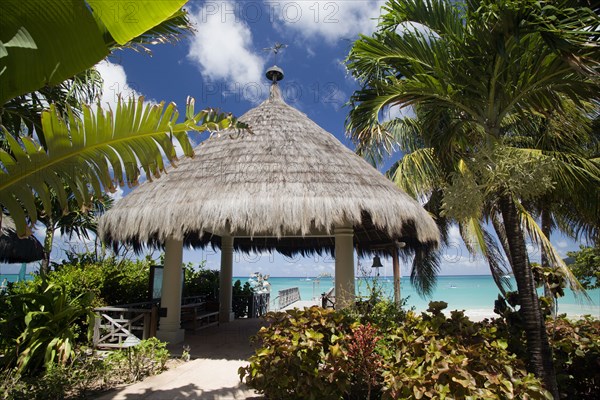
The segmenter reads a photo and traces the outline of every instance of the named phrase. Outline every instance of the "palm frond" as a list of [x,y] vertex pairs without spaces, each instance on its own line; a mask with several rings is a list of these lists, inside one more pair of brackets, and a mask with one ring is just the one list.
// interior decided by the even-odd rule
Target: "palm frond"
[[441,238],[440,242],[442,247],[448,244],[449,235],[449,231],[452,223],[452,220],[442,215],[442,208],[443,194],[442,190],[438,188],[432,191],[427,200],[423,206],[430,215],[432,215],[440,232],[440,236]]
[[394,0],[387,3],[383,8],[384,12],[380,27],[386,30],[396,29],[399,24],[412,22],[427,26],[431,31],[440,36],[444,36],[448,34],[455,36],[461,36],[464,31],[463,17],[459,11],[459,9],[448,2],[443,0],[420,1],[406,0]]
[[440,187],[441,181],[444,175],[441,170],[432,149],[428,148],[424,148],[405,155],[399,162],[393,176],[393,181],[401,188],[413,197],[418,198],[423,195],[428,193],[434,189]]
[[490,268],[490,271],[495,282],[502,294],[506,297],[506,290],[512,290],[512,284],[510,280],[507,276],[507,274],[510,270],[506,259],[497,244],[497,242],[494,238],[488,231],[484,230],[484,234],[487,250],[486,255],[486,259]]
[[411,283],[415,288],[418,294],[422,297],[427,297],[431,295],[437,282],[437,276],[439,272],[441,259],[439,251],[431,251],[431,249],[422,249],[420,248],[416,250],[412,266],[410,280]]
[[54,104],[57,110],[64,118],[68,118],[67,111],[68,106],[74,113],[81,115],[81,104],[91,104],[97,101],[101,94],[102,88],[102,78],[96,69],[92,67],[54,86],[45,86],[34,92],[12,98],[1,107],[0,122],[15,138],[21,135],[33,137],[35,135],[42,146],[46,146],[41,123],[42,112],[47,109],[49,104]]
[[504,277],[508,271],[506,259],[503,256],[494,237],[481,226],[480,218],[469,218],[468,220],[459,222],[459,228],[461,236],[469,252],[474,255],[482,255],[486,260],[490,268],[490,272],[499,290],[505,295],[507,289],[511,289],[511,284],[509,279]]
[[186,156],[194,156],[186,131],[215,131],[234,126],[243,129],[245,125],[237,122],[236,118],[210,110],[194,113],[194,99],[188,99],[185,122],[177,122],[178,114],[174,104],[144,105],[143,99],[125,101],[119,100],[116,111],[105,111],[99,105],[94,113],[88,105],[83,108],[83,116],[79,117],[69,109],[64,119],[53,104],[42,116],[43,133],[47,142],[47,150],[30,138],[21,136],[17,140],[11,134],[5,134],[9,150],[0,150],[0,205],[9,212],[15,221],[18,234],[22,236],[28,234],[27,221],[33,225],[37,219],[35,197],[39,197],[46,212],[51,212],[50,190],[55,193],[61,206],[66,210],[68,203],[64,183],[71,190],[80,206],[88,205],[92,193],[99,198],[105,191],[113,190],[116,184],[133,186],[138,183],[141,168],[149,181],[165,171],[164,156],[173,166],[177,159],[172,138],[176,137]]

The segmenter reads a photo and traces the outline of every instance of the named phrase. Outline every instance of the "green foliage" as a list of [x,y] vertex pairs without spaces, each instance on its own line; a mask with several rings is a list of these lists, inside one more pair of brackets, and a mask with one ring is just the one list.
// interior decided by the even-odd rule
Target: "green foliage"
[[557,299],[564,296],[564,289],[567,285],[568,279],[562,269],[550,267],[543,267],[536,263],[531,263],[531,267],[537,288],[544,287],[544,296],[539,296],[540,305],[544,316],[549,316],[554,314],[556,309],[555,307]]
[[42,375],[35,377],[19,375],[15,370],[4,371],[6,375],[4,381],[0,383],[0,398],[19,400],[40,399],[46,400],[51,399],[61,400],[67,398],[86,398],[88,394],[105,388],[110,379],[110,372],[107,365],[102,359],[92,355],[87,355],[83,352],[79,351],[75,359],[66,365],[52,364],[46,369]]
[[335,364],[341,365],[345,372],[349,373],[352,378],[351,385],[349,392],[349,398],[358,400],[367,399],[371,399],[372,393],[381,389],[381,385],[380,376],[383,370],[384,360],[382,355],[383,351],[376,351],[379,343],[382,338],[377,328],[368,323],[365,325],[358,325],[352,329],[352,333],[344,339],[344,343],[347,348],[347,356],[343,358],[339,357],[333,359]]
[[481,216],[485,204],[498,196],[498,193],[508,193],[524,201],[539,197],[553,189],[554,185],[552,177],[554,170],[555,160],[539,152],[511,148],[507,146],[498,146],[491,150],[481,149],[460,161],[459,166],[460,172],[450,172],[449,184],[444,187],[442,215],[452,218],[457,221],[463,221],[474,215]]
[[76,113],[68,107],[65,117],[51,104],[49,110],[42,112],[42,125],[47,147],[42,146],[30,137],[23,136],[15,138],[7,132],[3,132],[8,152],[0,148],[0,203],[13,217],[19,236],[28,233],[27,219],[33,224],[37,219],[37,208],[34,199],[39,198],[45,213],[52,213],[51,190],[55,193],[59,203],[64,208],[68,207],[67,192],[62,184],[66,183],[80,207],[89,207],[91,196],[101,197],[105,192],[114,190],[115,185],[136,185],[142,168],[150,180],[160,176],[165,170],[163,156],[171,163],[177,160],[172,139],[176,138],[186,156],[193,156],[193,150],[187,135],[188,131],[216,131],[237,125],[237,120],[231,116],[210,110],[194,111],[194,99],[188,99],[184,122],[178,122],[179,114],[174,103],[145,105],[142,98],[125,101],[120,99],[115,110],[104,111],[99,105],[95,110],[89,106],[82,106],[82,116]]
[[59,0],[40,0],[33,2],[23,3],[17,0],[7,0],[2,2],[0,17],[0,24],[3,28],[0,37],[0,71],[3,75],[0,84],[0,104],[11,98],[37,89],[46,85],[54,85],[94,65],[108,55],[113,41],[122,45],[138,37],[178,12],[186,0],[151,2],[136,0],[130,1],[117,0],[112,2],[75,0],[66,2]]
[[562,398],[588,400],[596,399],[600,389],[600,370],[599,366],[600,358],[600,320],[589,317],[580,320],[572,321],[564,317],[560,318],[555,322],[550,320],[547,325],[552,344],[557,371],[557,378]]
[[[148,51],[145,45],[177,41],[180,35],[193,30],[186,11],[181,9],[186,0],[165,1],[117,0],[109,2],[94,0],[41,0],[23,5],[19,1],[7,0],[0,7],[0,73],[0,119],[2,123],[0,159],[0,205],[14,218],[19,236],[30,234],[30,228],[41,215],[54,220],[65,210],[89,210],[92,198],[100,198],[107,191],[113,191],[115,185],[136,184],[141,168],[151,180],[164,170],[163,157],[172,162],[177,159],[172,142],[176,138],[187,156],[193,156],[186,131],[218,130],[231,125],[229,116],[208,109],[194,115],[193,100],[188,101],[185,121],[179,122],[175,106],[162,103],[145,107],[142,99],[120,101],[115,110],[103,111],[99,106],[94,112],[89,105],[97,100],[102,80],[93,66],[108,55],[111,49],[126,47]],[[51,247],[52,231],[49,226],[46,244],[47,249]],[[85,212],[66,215],[62,218],[80,218]],[[41,272],[46,273],[46,259]]]
[[41,375],[34,377],[20,374],[16,369],[9,369],[1,371],[0,376],[0,399],[22,400],[37,399],[43,400],[54,399],[59,400],[67,398],[87,398],[91,394],[119,384],[135,382],[149,376],[162,372],[169,357],[166,344],[154,338],[143,341],[132,349],[113,351],[106,358],[85,349],[78,350],[75,357],[67,364],[50,364]]
[[449,319],[442,312],[447,305],[443,302],[432,302],[427,313],[418,316],[411,311],[402,314],[402,319],[383,328],[373,324],[356,322],[349,315],[317,308],[267,314],[268,325],[257,334],[260,344],[247,367],[239,368],[240,378],[253,388],[271,398],[310,399],[429,398],[524,398],[537,399],[550,398],[538,379],[526,372],[524,363],[509,351],[507,342],[499,336],[497,327],[487,322],[473,323],[460,312],[453,311]]
[[543,388],[539,380],[526,372],[524,363],[508,351],[506,341],[496,336],[496,329],[484,323],[473,323],[460,312],[453,312],[449,319],[440,312],[444,304],[433,304],[431,308],[432,313],[424,313],[420,318],[410,312],[400,326],[390,332],[386,338],[384,357],[386,361],[383,374],[384,382],[385,398],[538,398],[552,398]]
[[191,264],[184,266],[184,278],[183,297],[204,296],[209,300],[218,301],[219,279],[219,271],[205,269],[205,261],[198,268],[194,268]]
[[584,288],[589,290],[597,288],[600,288],[600,245],[596,245],[595,247],[588,247],[580,246],[580,250],[575,252],[568,252],[567,256],[575,258],[575,262],[569,266]]
[[243,287],[240,280],[236,280],[233,286],[232,291],[232,310],[235,314],[235,318],[240,318],[248,316],[249,308],[253,293],[251,286],[249,282],[245,282]]
[[451,173],[451,183],[444,188],[443,197],[442,211],[441,215],[447,217],[460,221],[464,220],[475,214],[476,215],[481,214],[484,202],[484,196],[480,187],[470,175],[466,177],[458,173]]
[[[87,254],[72,257],[66,264],[55,264],[54,269],[44,278],[50,283],[62,287],[69,297],[73,298],[91,292],[94,296],[93,306],[97,307],[109,305],[113,306],[148,301],[149,277],[149,270],[152,260],[139,260],[119,259],[112,257],[98,259]],[[11,293],[36,290],[28,287],[39,288],[44,280],[40,277],[36,277],[33,281],[20,283],[15,286]]]
[[351,376],[349,372],[342,369],[342,363],[335,360],[344,356],[340,342],[351,333],[352,321],[344,315],[315,307],[304,310],[290,310],[284,313],[269,313],[264,317],[268,325],[260,329],[256,337],[260,345],[250,360],[250,365],[239,369],[240,378],[245,380],[248,385],[270,398],[314,400],[340,399],[342,394],[349,392]]
[[138,381],[147,376],[158,374],[166,369],[166,363],[170,356],[169,352],[166,348],[166,343],[161,341],[156,338],[151,338],[141,342],[137,345],[126,349],[114,351],[110,353],[106,360],[115,377],[120,377],[121,381],[129,383]]
[[269,324],[258,332],[259,346],[247,367],[239,368],[240,377],[251,387],[271,398],[305,399],[434,398],[550,398],[538,379],[526,372],[524,363],[508,350],[508,344],[498,333],[498,328],[487,322],[473,323],[460,312],[453,312],[450,318],[446,318],[441,311],[447,306],[442,302],[431,302],[429,311],[419,317],[410,311],[403,314],[401,319],[383,328],[374,324],[356,322],[349,315],[315,308],[268,314],[266,319]]
[[[546,326],[552,349],[557,373],[557,378],[561,398],[595,399],[600,387],[600,373],[597,367],[600,356],[600,320],[589,317],[573,321],[563,315],[553,319],[547,319]],[[497,332],[497,336],[502,338],[508,343],[508,350],[517,355],[521,359],[526,359],[525,337],[522,318],[519,313],[506,305],[506,301],[513,307],[518,306],[518,299],[514,292],[507,293],[508,300],[501,297],[497,300],[495,310],[502,318],[494,320],[493,325]]]
[[0,361],[5,367],[16,365],[27,374],[38,373],[43,365],[65,364],[73,354],[74,347],[88,341],[93,319],[92,308],[101,306],[125,304],[146,301],[148,297],[149,260],[140,261],[122,260],[108,258],[91,264],[85,262],[59,265],[44,278],[38,276],[32,281],[19,282],[11,287],[8,296],[0,296],[0,353],[4,354]]
[[406,305],[407,299],[402,299],[401,303],[397,304],[388,298],[384,298],[374,303],[372,300],[357,302],[354,306],[339,312],[341,312],[347,315],[352,319],[364,324],[374,324],[382,329],[386,329],[395,326],[406,317],[406,310],[402,308]]
[[81,326],[89,325],[93,318],[91,307],[93,295],[89,293],[70,298],[62,287],[43,281],[38,289],[31,286],[32,291],[9,296],[3,302],[11,307],[4,311],[0,320],[0,349],[4,356],[1,360],[5,367],[16,365],[19,372],[25,372],[32,373],[40,370],[42,366],[47,368],[55,364],[65,365],[74,354],[75,344],[81,332]]
[[[449,222],[457,222],[469,252],[484,255],[499,287],[503,263],[508,260],[517,279],[522,311],[528,318],[526,325],[531,371],[542,377],[551,392],[557,396],[556,385],[549,346],[543,331],[541,308],[535,299],[525,242],[529,238],[541,247],[549,264],[564,270],[573,291],[581,289],[540,227],[535,216],[543,199],[551,203],[557,226],[569,233],[595,232],[597,226],[600,173],[597,158],[581,148],[598,141],[587,133],[598,108],[598,34],[600,15],[584,6],[589,2],[516,0],[451,2],[442,0],[388,0],[383,8],[377,31],[354,42],[347,59],[348,69],[363,87],[351,96],[347,131],[357,145],[357,152],[376,162],[383,162],[385,154],[399,149],[404,155],[395,174],[396,181],[418,198],[428,198],[426,208],[437,217],[447,234]],[[431,282],[435,277],[434,259],[428,263],[413,263],[411,282]],[[382,120],[391,107],[414,110],[414,116]],[[497,236],[493,237],[486,233],[484,225],[491,221]]]

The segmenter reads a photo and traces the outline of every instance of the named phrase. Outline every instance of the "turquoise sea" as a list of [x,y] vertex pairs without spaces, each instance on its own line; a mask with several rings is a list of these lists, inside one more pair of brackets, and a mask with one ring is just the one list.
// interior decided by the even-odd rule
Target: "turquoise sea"
[[[407,299],[407,307],[414,307],[419,312],[427,310],[429,301],[444,301],[448,303],[448,310],[466,310],[469,316],[479,319],[493,315],[494,300],[496,300],[499,292],[491,276],[485,275],[471,275],[467,276],[439,276],[437,285],[431,297],[425,298],[419,296],[411,285],[408,277],[401,277],[401,296]],[[318,301],[322,293],[327,291],[334,286],[333,278],[297,277],[270,277],[268,281],[271,285],[271,310],[275,307],[277,295],[279,291],[287,288],[298,287],[301,295],[301,299]],[[564,297],[560,298],[558,302],[559,313],[565,313],[573,317],[588,314],[600,319],[600,289],[588,291],[591,302],[576,297],[571,290],[566,289]],[[368,295],[373,284],[373,278],[357,278],[356,283],[357,295]],[[393,278],[383,276],[376,279],[382,290],[389,298],[393,298]],[[10,282],[18,280],[19,274],[2,274],[1,279],[6,278]],[[235,277],[233,281],[239,280],[243,283],[248,281],[249,277]],[[515,278],[511,278],[512,286],[516,288]],[[33,278],[27,273],[26,279]]]
[[[448,303],[448,310],[466,310],[468,316],[480,319],[487,316],[493,316],[494,299],[496,300],[499,292],[491,276],[485,275],[473,275],[469,276],[440,276],[431,298],[423,298],[419,296],[411,285],[408,277],[401,277],[401,297],[407,298],[407,307],[414,307],[419,312],[427,309],[429,301],[444,301]],[[300,277],[293,278],[285,277],[270,277],[269,281],[271,285],[271,304],[273,304],[279,290],[294,287],[299,288],[302,300],[318,300],[321,294],[334,286],[333,278],[322,278]],[[565,313],[573,317],[588,314],[600,319],[600,288],[588,292],[591,302],[576,298],[571,290],[566,289],[564,297],[560,298],[558,302],[559,313]],[[378,277],[377,280],[385,295],[393,299],[393,277]],[[356,283],[357,295],[366,295],[370,292],[368,287],[373,285],[372,278],[357,278]],[[234,281],[240,279],[242,283],[247,281],[248,277],[235,277]],[[516,289],[516,281],[511,277],[512,286]]]

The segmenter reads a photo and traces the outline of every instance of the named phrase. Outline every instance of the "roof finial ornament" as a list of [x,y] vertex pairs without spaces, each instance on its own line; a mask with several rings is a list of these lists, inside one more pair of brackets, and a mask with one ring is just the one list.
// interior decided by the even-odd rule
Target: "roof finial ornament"
[[266,71],[266,77],[275,84],[277,82],[283,79],[284,75],[283,70],[276,65],[277,59],[280,52],[284,49],[288,47],[288,45],[277,42],[271,47],[262,49],[265,51],[272,53],[274,58],[275,64]]

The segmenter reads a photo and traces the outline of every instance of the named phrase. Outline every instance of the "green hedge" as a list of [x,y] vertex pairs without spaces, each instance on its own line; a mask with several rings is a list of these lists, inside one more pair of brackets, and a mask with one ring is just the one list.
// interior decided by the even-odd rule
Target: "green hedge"
[[[45,279],[50,283],[62,287],[70,298],[75,298],[81,295],[93,293],[95,307],[110,305],[112,306],[148,301],[149,277],[150,266],[153,260],[135,260],[108,258],[103,261],[75,263],[69,263],[55,266],[55,270],[48,273]],[[33,281],[23,281],[11,286],[10,294],[15,294],[30,291],[32,287],[40,287],[42,283],[42,278],[37,275]]]

